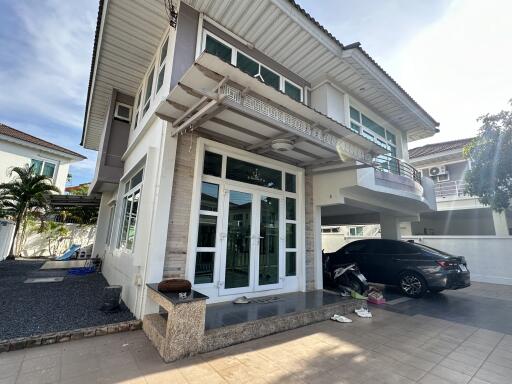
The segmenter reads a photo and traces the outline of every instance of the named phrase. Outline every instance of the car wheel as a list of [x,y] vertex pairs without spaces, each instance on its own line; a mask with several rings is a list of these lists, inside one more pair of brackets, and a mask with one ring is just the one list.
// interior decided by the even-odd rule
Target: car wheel
[[405,272],[400,275],[400,279],[399,283],[401,291],[407,296],[415,298],[418,298],[424,295],[427,289],[426,282],[422,276],[414,272]]

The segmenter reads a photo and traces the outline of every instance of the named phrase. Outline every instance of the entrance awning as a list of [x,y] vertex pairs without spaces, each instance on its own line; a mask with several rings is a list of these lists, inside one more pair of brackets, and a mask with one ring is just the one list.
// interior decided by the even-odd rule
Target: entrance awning
[[[383,148],[352,131],[340,123],[250,76],[237,68],[208,53],[203,53],[186,72],[179,83],[156,109],[157,116],[173,124],[172,136],[195,130],[200,131],[222,142],[250,151],[266,155],[301,167],[312,167],[339,162],[360,162],[366,165],[372,165],[375,157],[386,152]],[[277,140],[287,140],[288,149],[281,151],[274,150],[271,145]]]

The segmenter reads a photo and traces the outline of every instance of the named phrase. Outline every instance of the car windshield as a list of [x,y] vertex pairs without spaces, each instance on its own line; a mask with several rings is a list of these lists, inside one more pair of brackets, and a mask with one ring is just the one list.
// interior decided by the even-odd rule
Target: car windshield
[[450,254],[446,252],[430,247],[423,244],[415,243],[410,243],[413,244],[415,246],[420,248],[427,252],[438,254],[440,255],[452,257],[453,255]]

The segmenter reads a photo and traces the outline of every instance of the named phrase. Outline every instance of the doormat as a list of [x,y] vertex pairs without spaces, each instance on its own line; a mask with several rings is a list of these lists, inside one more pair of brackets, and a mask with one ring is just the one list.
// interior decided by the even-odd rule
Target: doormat
[[29,278],[24,281],[24,283],[45,283],[62,282],[64,278],[65,277],[47,277],[43,278]]
[[271,297],[267,298],[251,299],[250,298],[250,303],[263,304],[276,302],[282,300],[282,298],[278,297]]

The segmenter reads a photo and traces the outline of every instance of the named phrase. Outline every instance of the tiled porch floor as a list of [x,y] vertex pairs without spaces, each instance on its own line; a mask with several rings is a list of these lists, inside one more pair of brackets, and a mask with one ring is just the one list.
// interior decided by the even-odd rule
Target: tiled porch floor
[[351,299],[346,299],[334,294],[321,290],[307,292],[296,292],[288,294],[266,296],[257,298],[262,299],[274,297],[279,297],[278,301],[267,303],[234,304],[230,302],[211,304],[207,305],[206,313],[205,326],[206,330],[218,328],[225,326],[237,324],[279,315],[283,315],[317,309],[325,305],[343,302]]
[[370,320],[354,318],[354,324],[343,324],[327,321],[289,331],[169,364],[164,364],[154,349],[141,331],[131,332],[0,354],[0,384],[29,383],[105,384],[122,383],[138,384],[229,383],[393,383],[447,384],[452,383],[491,384],[510,383],[512,376],[512,336],[420,315],[410,316],[373,308],[374,318]]

